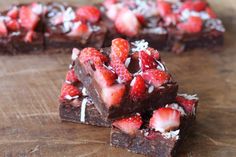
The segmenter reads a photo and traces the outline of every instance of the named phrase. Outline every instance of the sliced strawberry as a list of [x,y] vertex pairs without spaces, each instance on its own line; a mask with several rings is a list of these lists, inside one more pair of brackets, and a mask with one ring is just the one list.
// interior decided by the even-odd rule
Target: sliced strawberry
[[106,11],[106,15],[110,20],[115,21],[116,17],[117,19],[118,13],[119,13],[121,9],[120,6],[113,4],[115,5],[111,5],[108,9],[107,7],[108,10]]
[[153,114],[152,118],[151,118],[149,123],[149,127],[155,129],[156,131],[165,132],[173,130],[179,127],[180,123],[180,116],[181,116],[180,112],[174,109],[170,108],[161,108],[159,109],[154,111]]
[[116,74],[112,71],[108,69],[102,65],[98,65],[100,66],[96,66],[96,71],[94,73],[94,77],[97,82],[101,87],[105,87],[110,86],[114,83],[116,78]]
[[144,16],[145,15],[139,14],[136,13],[136,16],[140,24],[145,25],[146,24],[146,20]]
[[122,9],[119,13],[115,21],[115,26],[118,32],[122,34],[126,35],[130,37],[132,37],[138,34],[139,29],[140,25],[138,20],[134,13],[128,9]]
[[146,91],[146,87],[144,79],[141,77],[143,76],[137,75],[131,82],[130,96],[133,101],[137,101],[141,99],[145,98]]
[[115,85],[111,85],[113,86],[103,88],[102,91],[102,98],[105,103],[106,103],[106,107],[109,108],[113,106],[119,106],[119,105],[121,102],[125,93],[125,85],[121,84],[117,84]]
[[74,37],[84,37],[89,36],[90,32],[88,27],[87,24],[82,23],[79,21],[80,22],[75,22],[72,29],[70,33],[66,34],[69,36]]
[[195,107],[197,103],[198,99],[197,101],[197,98],[193,98],[189,99],[186,97],[181,95],[177,95],[176,100],[180,105],[184,107],[185,111],[188,111],[186,112],[190,114],[194,113]]
[[39,3],[35,2],[34,1],[31,5],[31,8],[32,10],[35,14],[40,15],[44,12],[43,5]]
[[78,82],[79,81],[76,75],[75,74],[74,69],[72,69],[68,71],[66,77],[66,81],[70,82],[71,83]]
[[130,46],[128,41],[124,39],[120,38],[115,38],[117,39],[112,40],[111,51],[111,55],[110,53],[111,58],[118,57],[121,61],[122,62],[124,63],[126,60],[128,56],[130,50]]
[[161,16],[164,17],[167,15],[172,13],[172,11],[171,4],[169,2],[163,1],[159,1],[158,4],[158,9]]
[[141,69],[144,71],[148,69],[155,69],[157,66],[157,64],[155,60],[151,55],[151,53],[149,54],[148,55],[149,51],[140,51],[139,53],[140,63]]
[[99,9],[93,6],[84,6],[79,8],[76,10],[76,12],[77,16],[81,17],[89,21],[90,22],[94,23],[98,21],[100,17],[100,13]]
[[122,83],[126,83],[132,80],[132,75],[121,61],[119,58],[115,58],[117,59],[113,59],[111,63],[111,65],[113,68],[115,72],[118,76],[119,82]]
[[116,0],[104,0],[103,2],[103,6],[104,6],[108,9],[118,1]]
[[152,57],[156,60],[159,60],[160,58],[159,50],[158,52],[156,49],[149,47],[148,47],[146,51],[148,51],[148,53],[150,53]]
[[140,115],[135,115],[133,116],[128,118],[124,118],[116,121],[111,124],[116,127],[125,133],[132,135],[136,133],[140,128],[143,123],[142,119]]
[[165,25],[169,26],[170,25],[174,25],[174,26],[178,23],[179,19],[178,15],[179,17],[179,15],[175,13],[171,13],[173,14],[169,14],[164,17],[164,19]]
[[8,33],[7,27],[6,26],[4,22],[2,21],[0,21],[0,37],[6,37]]
[[217,18],[217,16],[215,12],[209,7],[207,7],[205,11],[209,14],[210,17],[214,19],[215,18]]
[[90,47],[86,48],[84,48],[80,53],[79,58],[80,62],[84,63],[85,62],[89,61],[90,60],[94,62],[94,63],[97,62],[102,61],[100,62],[105,62],[107,61],[107,57],[105,56],[100,52],[94,48]]
[[13,19],[17,19],[19,14],[19,10],[15,5],[12,9],[11,7],[11,10],[8,11],[7,16],[12,18]]
[[80,91],[74,86],[70,84],[64,83],[62,87],[61,92],[60,98],[61,100],[68,99],[70,100],[77,96],[80,96],[82,94],[81,91]]
[[16,31],[20,29],[20,26],[17,20],[9,20],[11,21],[7,21],[6,26],[7,24],[7,28],[11,31]]
[[207,5],[207,3],[201,0],[198,0],[194,1],[192,6],[192,10],[199,12],[205,10],[205,9]]
[[32,42],[35,35],[36,35],[34,31],[30,30],[31,31],[28,31],[24,39],[25,42],[31,43]]
[[34,30],[37,25],[39,21],[40,20],[38,15],[33,12],[29,7],[24,6],[23,5],[20,9],[19,15],[21,24],[21,26],[27,29],[28,30]]
[[201,18],[196,16],[191,16],[186,22],[180,23],[177,25],[178,29],[188,33],[199,33],[202,29],[203,22]]
[[158,88],[159,87],[164,84],[168,82],[170,78],[170,76],[167,72],[159,70],[160,69],[148,69],[150,70],[146,70],[142,75],[142,76],[146,82],[153,85]]
[[193,2],[191,1],[186,1],[180,6],[179,11],[180,12],[184,11],[185,9],[192,10]]

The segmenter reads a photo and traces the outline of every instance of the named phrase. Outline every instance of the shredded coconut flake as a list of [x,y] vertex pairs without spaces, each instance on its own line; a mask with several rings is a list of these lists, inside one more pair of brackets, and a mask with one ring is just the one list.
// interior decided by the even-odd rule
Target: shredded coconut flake
[[135,47],[133,48],[132,49],[133,52],[138,52],[144,50],[146,50],[148,47],[148,42],[147,42],[144,40],[138,40],[140,41],[137,41],[130,43]]
[[225,32],[225,29],[221,21],[222,20],[216,19],[210,19],[206,21],[205,25],[206,29],[214,30],[212,29],[214,29],[221,32]]
[[179,139],[179,134],[180,130],[178,130],[174,131],[166,132],[162,133],[162,136],[166,139],[174,138]]
[[148,92],[149,94],[153,92],[154,90],[154,86],[151,85],[148,89]]
[[128,67],[131,61],[131,58],[130,57],[126,59],[125,63],[125,67]]
[[171,108],[176,110],[180,112],[183,117],[184,115],[185,117],[186,113],[183,108],[183,107],[180,106],[176,103],[171,103],[173,104],[168,104],[164,107],[169,108]]
[[160,34],[167,34],[167,30],[165,28],[161,27],[156,27],[154,28],[150,28],[146,29],[148,28],[144,29],[143,28],[143,33],[147,33]]
[[68,7],[65,12],[64,11],[63,18],[64,22],[66,22],[74,20],[76,18],[76,14],[75,13],[71,7]]
[[181,96],[189,100],[198,100],[199,98],[198,99],[197,94],[192,95],[184,94],[178,94],[178,96]]
[[72,61],[75,61],[77,59],[80,52],[77,48],[75,48],[72,50],[72,54],[71,57]]
[[165,66],[159,61],[157,59],[156,61],[158,64],[157,68],[163,71],[167,71],[166,70]]
[[88,96],[86,88],[83,88],[82,91],[82,95],[84,96]]
[[134,85],[136,81],[136,77],[131,81],[130,85],[131,87],[134,86]]
[[66,95],[64,98],[67,100],[72,100],[78,98],[80,96],[75,96],[71,97],[70,95]]
[[85,122],[85,113],[87,102],[87,98],[85,98],[82,100],[81,111],[80,115],[81,113],[80,117],[80,121],[82,122]]
[[38,4],[32,8],[32,10],[35,14],[39,15],[43,13],[43,5],[42,4]]

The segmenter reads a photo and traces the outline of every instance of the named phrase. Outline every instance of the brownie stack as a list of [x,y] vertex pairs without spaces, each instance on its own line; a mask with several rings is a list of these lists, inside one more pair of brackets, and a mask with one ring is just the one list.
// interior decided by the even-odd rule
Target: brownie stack
[[198,99],[195,95],[178,94],[178,86],[162,61],[159,53],[156,49],[149,47],[149,43],[144,40],[129,42],[122,38],[116,38],[111,41],[111,46],[99,49],[88,47],[81,50],[74,48],[72,53],[70,66],[65,81],[62,86],[60,98],[60,116],[63,121],[68,121],[93,125],[103,127],[111,127],[111,132],[110,143],[112,146],[125,148],[133,152],[143,154],[149,156],[175,156],[180,144],[181,144],[195,118]]

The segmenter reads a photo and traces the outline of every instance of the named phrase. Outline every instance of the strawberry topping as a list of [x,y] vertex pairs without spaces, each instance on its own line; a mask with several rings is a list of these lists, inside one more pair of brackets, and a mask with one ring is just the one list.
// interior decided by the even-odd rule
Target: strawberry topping
[[148,69],[150,70],[146,70],[142,75],[142,76],[147,83],[150,84],[154,85],[157,88],[168,82],[170,78],[170,75],[164,71],[162,71],[158,69]]
[[78,8],[76,12],[77,16],[81,17],[89,21],[90,22],[94,23],[98,21],[100,17],[100,12],[96,7],[92,6],[84,6],[79,8]]
[[15,6],[10,10],[8,11],[7,16],[13,19],[17,19],[19,14],[19,9]]
[[96,66],[96,71],[94,73],[94,77],[98,84],[100,84],[101,87],[105,87],[110,86],[115,82],[116,77],[117,77],[115,73],[108,69],[104,66],[102,65],[98,65],[100,66]]
[[76,37],[88,36],[90,34],[89,29],[87,25],[87,24],[82,23],[79,21],[80,22],[75,22],[72,29],[70,33],[66,34],[69,36]]
[[34,30],[37,25],[39,21],[40,20],[38,15],[33,12],[29,7],[23,6],[20,9],[20,10],[19,14],[21,26],[27,29],[28,30]]
[[124,39],[120,38],[115,38],[117,39],[112,40],[111,51],[111,58],[114,58],[118,57],[121,61],[122,62],[124,63],[126,60],[128,56],[130,50],[130,46],[128,41]]
[[208,13],[211,18],[217,18],[217,16],[215,12],[209,7],[207,7],[205,11]]
[[146,87],[144,79],[143,80],[142,76],[139,75],[137,76],[131,81],[131,85],[130,96],[133,101],[137,101],[144,98],[146,93]]
[[130,37],[132,37],[138,34],[139,29],[140,25],[138,20],[134,13],[131,11],[127,9],[122,9],[119,13],[115,21],[115,26],[118,32],[122,34],[126,35]]
[[195,106],[197,102],[197,98],[195,99],[189,99],[181,95],[178,95],[176,98],[176,100],[180,105],[184,107],[184,108],[187,112],[187,113],[191,114],[194,113]]
[[33,30],[29,30],[31,31],[28,31],[24,39],[25,42],[31,43],[33,40],[33,39],[35,36],[36,35],[34,31]]
[[11,31],[16,31],[20,29],[20,26],[17,20],[9,20],[11,21],[7,21],[6,26],[7,24],[7,28]]
[[78,82],[79,81],[76,75],[75,74],[74,69],[72,69],[68,71],[66,77],[66,81],[70,82],[71,83]]
[[61,92],[60,98],[61,100],[68,99],[70,100],[77,96],[80,96],[81,94],[81,92],[74,86],[70,84],[64,83],[62,87]]
[[103,62],[107,61],[107,57],[105,56],[97,50],[95,48],[89,47],[88,48],[84,48],[81,52],[79,56],[79,58],[80,62],[84,63],[88,61],[93,61],[94,64]]
[[199,33],[202,29],[203,22],[201,18],[196,16],[191,16],[186,22],[180,23],[177,25],[178,29],[188,33]]
[[142,119],[140,115],[135,115],[133,116],[128,118],[124,118],[116,121],[115,122],[114,121],[112,125],[118,128],[125,133],[132,135],[136,133],[140,128],[143,123]]
[[180,116],[181,116],[180,112],[174,109],[170,108],[161,108],[159,109],[154,111],[149,123],[149,127],[156,130],[157,131],[163,132],[167,132],[175,129],[179,127],[180,123]]
[[0,37],[6,37],[8,33],[7,27],[6,26],[4,22],[2,21],[0,21]]
[[181,12],[186,9],[191,10],[193,10],[199,12],[205,10],[206,6],[207,6],[206,2],[205,2],[201,0],[197,0],[195,1],[187,1],[184,3],[183,4],[180,8],[180,12]]
[[150,52],[148,51],[140,51],[139,53],[140,61],[140,65],[142,70],[144,71],[148,69],[153,69],[157,67],[157,64],[155,60],[151,55],[152,54],[147,54]]
[[159,1],[158,4],[158,9],[160,13],[161,16],[163,17],[167,15],[172,13],[172,11],[171,4],[165,1]]
[[119,105],[121,102],[125,93],[125,85],[121,84],[117,84],[109,87],[106,87],[102,89],[102,98],[105,103],[106,103],[106,107],[109,108],[112,106],[119,106]]

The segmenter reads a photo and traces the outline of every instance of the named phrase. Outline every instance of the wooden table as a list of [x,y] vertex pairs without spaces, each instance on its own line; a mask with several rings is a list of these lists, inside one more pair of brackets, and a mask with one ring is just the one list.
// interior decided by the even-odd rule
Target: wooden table
[[[65,54],[56,54],[54,55],[30,55],[8,56],[0,56],[0,156],[9,157],[94,157],[123,157],[128,156],[132,157],[141,156],[127,152],[126,150],[109,147],[109,129],[99,128],[83,125],[68,123],[61,123],[58,114],[58,103],[57,99],[65,74],[69,61],[70,56]],[[195,129],[191,134],[181,151],[180,156],[187,157],[231,157],[236,156],[236,68],[236,7],[235,0],[226,0],[222,1],[212,0],[210,2],[224,20],[227,30],[225,37],[225,45],[223,50],[219,53],[210,52],[207,50],[195,50],[178,56],[168,53],[163,53],[162,55],[169,68],[180,85],[180,90],[184,92],[197,93],[200,97],[200,104],[198,112],[198,117]],[[9,5],[9,1],[0,1],[2,7]]]

